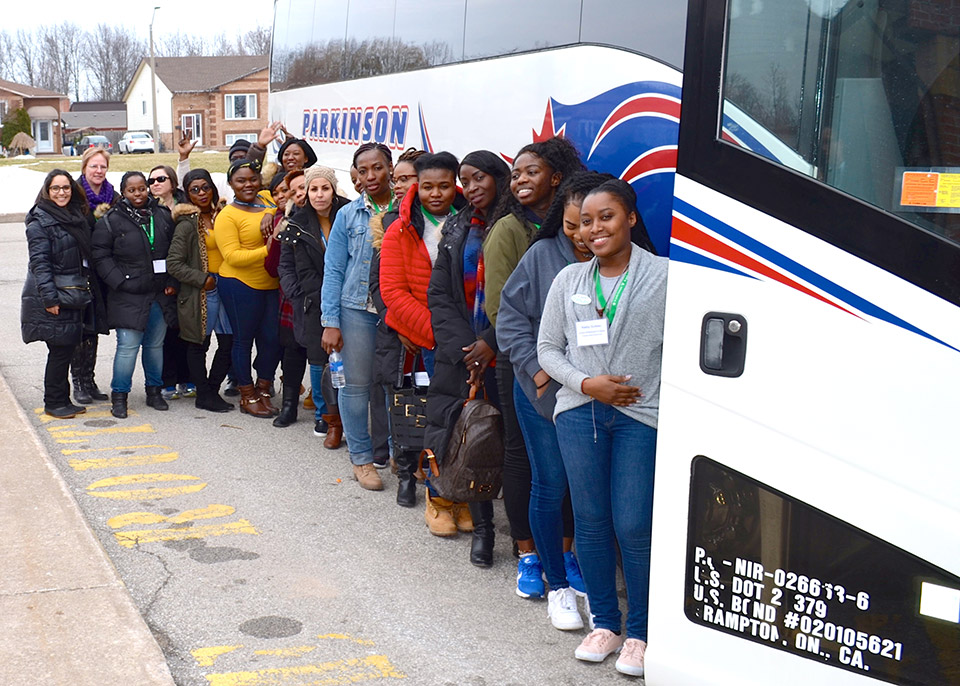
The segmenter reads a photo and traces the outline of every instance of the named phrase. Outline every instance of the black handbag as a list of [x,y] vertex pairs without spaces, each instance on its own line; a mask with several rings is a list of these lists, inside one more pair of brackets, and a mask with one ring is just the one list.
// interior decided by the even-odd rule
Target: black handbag
[[91,292],[88,278],[81,274],[67,274],[63,275],[54,275],[54,283],[58,293],[59,307],[66,309],[82,309],[93,301],[93,296]]
[[406,451],[414,451],[418,453],[423,449],[424,436],[426,425],[427,386],[417,386],[416,381],[416,370],[421,355],[414,356],[413,373],[406,377],[403,372],[405,364],[406,354],[405,349],[401,354],[396,380],[391,390],[390,401],[390,425],[393,448],[395,452]]

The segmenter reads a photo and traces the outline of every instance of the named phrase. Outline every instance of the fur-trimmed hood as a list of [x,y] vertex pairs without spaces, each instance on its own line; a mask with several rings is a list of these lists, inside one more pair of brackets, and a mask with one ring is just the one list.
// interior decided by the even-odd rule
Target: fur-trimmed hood
[[[193,204],[188,202],[176,204],[172,210],[172,217],[174,222],[176,222],[181,218],[187,216],[198,215],[200,212],[200,208]],[[217,212],[223,209],[227,204],[225,200],[221,199],[216,208]]]

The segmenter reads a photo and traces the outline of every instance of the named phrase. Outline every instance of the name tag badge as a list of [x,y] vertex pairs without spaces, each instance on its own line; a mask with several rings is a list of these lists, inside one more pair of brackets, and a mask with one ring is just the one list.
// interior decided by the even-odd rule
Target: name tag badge
[[166,259],[159,259],[157,260],[153,260],[153,270],[155,274],[159,274],[166,273],[167,270],[166,265]]
[[429,386],[430,382],[430,378],[428,374],[424,372],[419,371],[414,373],[414,385],[418,387],[424,387]]
[[581,305],[591,305],[592,301],[590,297],[583,294],[578,293],[571,296],[571,299],[574,304]]
[[579,347],[583,347],[608,344],[608,323],[606,317],[593,320],[576,322],[577,344]]
[[82,258],[82,266],[85,268],[89,268],[89,264],[87,259],[86,258]]

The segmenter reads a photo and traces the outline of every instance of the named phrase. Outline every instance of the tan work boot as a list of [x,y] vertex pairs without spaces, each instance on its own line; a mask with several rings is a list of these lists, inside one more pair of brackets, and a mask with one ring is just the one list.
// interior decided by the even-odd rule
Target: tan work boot
[[474,525],[470,511],[467,503],[453,503],[452,512],[456,527],[460,532],[469,533],[474,531]]
[[457,527],[453,515],[453,503],[449,500],[436,496],[432,496],[427,488],[426,495],[426,508],[424,517],[431,534],[441,537],[448,537],[457,535]]
[[353,471],[354,477],[359,483],[361,487],[367,490],[383,490],[383,483],[377,471],[372,463],[361,465],[353,465]]

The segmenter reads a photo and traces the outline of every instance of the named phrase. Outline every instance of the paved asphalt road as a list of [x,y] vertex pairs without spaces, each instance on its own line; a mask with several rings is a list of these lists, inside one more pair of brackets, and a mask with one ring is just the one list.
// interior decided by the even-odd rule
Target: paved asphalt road
[[[410,684],[597,684],[630,682],[614,670],[613,658],[598,666],[577,662],[572,654],[585,632],[559,632],[548,623],[545,601],[524,600],[513,594],[516,569],[502,508],[498,502],[495,567],[483,571],[469,565],[469,535],[447,540],[431,537],[424,526],[422,500],[415,510],[395,506],[395,478],[387,472],[385,492],[365,492],[352,479],[346,451],[325,451],[307,419],[283,430],[235,411],[223,416],[196,410],[191,400],[172,401],[169,413],[145,408],[140,369],[136,372],[128,420],[115,421],[104,403],[73,420],[51,421],[40,415],[45,347],[39,343],[24,346],[19,333],[19,298],[27,262],[23,224],[0,224],[1,366],[17,400],[35,420],[37,430],[166,655],[173,676],[180,686],[242,686],[384,682],[405,677]],[[101,337],[97,376],[101,388],[109,388],[114,338]]]

